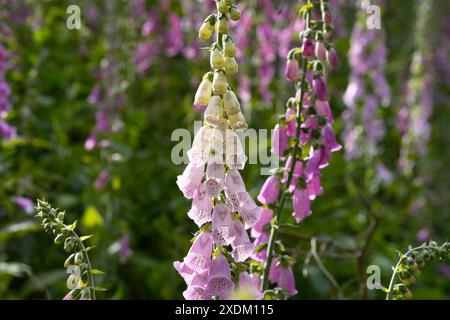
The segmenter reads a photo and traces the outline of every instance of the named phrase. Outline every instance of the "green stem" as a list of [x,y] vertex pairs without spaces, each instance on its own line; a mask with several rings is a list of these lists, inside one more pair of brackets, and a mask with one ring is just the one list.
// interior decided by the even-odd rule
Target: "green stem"
[[89,257],[87,253],[87,251],[82,241],[78,235],[72,229],[71,231],[72,236],[73,236],[77,241],[87,265],[87,270],[89,286],[90,293],[92,300],[96,300],[95,290],[95,286],[92,271],[92,269]]
[[[298,154],[300,150],[299,144],[302,120],[301,117],[301,113],[303,106],[307,65],[307,59],[303,57],[302,66],[302,75],[300,84],[301,94],[299,105],[297,111],[297,120],[295,144],[292,156],[292,161],[287,180],[282,189],[277,208],[277,214],[275,219],[272,220],[271,231],[267,249],[267,256],[265,264],[261,286],[261,291],[264,291],[268,289],[268,280],[273,257],[273,252],[278,233],[278,227],[281,222],[282,213],[284,206],[288,189],[291,183]],[[306,21],[309,27],[309,11],[308,10]]]

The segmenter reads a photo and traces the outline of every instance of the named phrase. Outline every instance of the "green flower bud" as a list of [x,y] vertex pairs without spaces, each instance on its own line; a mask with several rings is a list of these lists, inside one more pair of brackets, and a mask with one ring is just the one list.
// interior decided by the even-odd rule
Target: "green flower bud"
[[75,241],[72,237],[68,237],[64,242],[64,249],[66,252],[70,252],[73,251],[75,245]]
[[226,16],[222,15],[219,19],[218,28],[218,32],[223,34],[227,34],[229,30],[229,26],[228,23]]
[[60,222],[63,222],[64,218],[64,212],[59,212],[57,216],[57,220]]
[[201,111],[205,109],[209,102],[211,98],[212,92],[212,84],[211,79],[210,81],[208,77],[204,77],[204,78],[200,84],[195,95],[194,100],[193,106],[196,110]]
[[215,95],[211,97],[210,101],[204,113],[204,119],[206,123],[214,127],[218,127],[221,122],[221,120],[223,117],[222,100],[220,96]]
[[211,25],[209,22],[204,22],[201,26],[199,30],[198,36],[200,40],[206,41],[207,40],[211,37],[213,30],[212,26]]
[[81,252],[77,252],[75,255],[74,259],[74,263],[77,265],[80,265],[83,261],[83,254]]
[[65,261],[64,264],[64,268],[68,268],[69,266],[73,264],[73,259],[74,261],[75,254],[71,254]]
[[225,61],[223,56],[218,47],[219,46],[214,46],[212,50],[210,52],[210,64],[213,69],[221,69],[224,67]]
[[229,6],[233,5],[234,1],[235,0],[225,0],[225,3]]
[[403,284],[408,285],[409,285],[415,282],[416,280],[414,276],[406,270],[403,270],[403,271],[399,273],[399,277]]
[[216,3],[217,9],[223,14],[227,14],[228,12],[228,6],[224,0],[217,0]]
[[216,94],[220,95],[224,95],[226,92],[228,85],[225,75],[223,72],[215,72],[212,84],[213,92]]
[[241,14],[239,9],[234,5],[232,5],[229,10],[229,14],[231,19],[234,21],[236,21],[240,19]]
[[60,244],[64,238],[64,235],[63,234],[59,234],[55,237],[54,242],[56,244]]
[[227,75],[231,76],[235,75],[238,71],[238,65],[235,59],[236,58],[229,57],[225,57],[225,63],[224,68]]
[[227,35],[223,35],[222,39],[223,47],[223,55],[227,57],[233,57],[235,56],[235,52],[236,50],[235,45],[231,38]]
[[234,92],[230,90],[227,90],[223,97],[224,107],[225,110],[228,116],[229,117],[238,113],[242,111],[241,110],[240,104]]

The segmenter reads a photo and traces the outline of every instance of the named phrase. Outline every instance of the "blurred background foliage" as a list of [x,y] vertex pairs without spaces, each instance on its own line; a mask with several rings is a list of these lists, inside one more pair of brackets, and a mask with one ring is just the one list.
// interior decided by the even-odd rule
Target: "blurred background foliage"
[[[81,30],[68,30],[66,25],[68,1],[52,1],[0,0],[1,44],[10,53],[5,78],[11,89],[10,101],[13,107],[5,119],[17,129],[17,137],[0,141],[0,299],[42,298],[61,299],[65,294],[64,251],[54,246],[50,237],[42,231],[30,209],[20,203],[17,197],[32,199],[43,198],[64,209],[68,220],[79,219],[82,234],[96,234],[90,241],[93,266],[106,272],[96,280],[108,291],[99,294],[101,298],[128,299],[180,299],[185,284],[172,267],[173,261],[181,258],[188,249],[195,226],[186,214],[190,206],[175,185],[176,176],[182,173],[184,166],[172,163],[171,152],[177,141],[171,141],[172,131],[178,128],[193,130],[193,121],[201,118],[192,109],[192,99],[201,76],[208,70],[208,56],[196,38],[198,27],[211,8],[210,1],[76,1],[81,9]],[[336,292],[308,255],[311,236],[323,237],[347,248],[357,248],[364,239],[371,221],[370,210],[382,217],[369,243],[364,265],[380,265],[383,285],[387,285],[391,270],[398,257],[396,252],[430,238],[440,242],[447,240],[449,232],[449,119],[449,85],[439,81],[441,73],[434,74],[438,94],[430,121],[432,132],[427,155],[413,157],[414,170],[406,175],[397,169],[402,141],[396,127],[396,118],[405,96],[403,88],[411,77],[410,67],[413,55],[418,49],[415,31],[419,1],[385,1],[382,24],[386,32],[388,53],[386,74],[393,96],[391,105],[381,111],[386,132],[379,155],[392,175],[392,182],[386,185],[374,182],[377,174],[372,161],[346,161],[343,152],[335,154],[322,179],[325,193],[312,204],[313,215],[301,223],[300,229],[283,235],[283,241],[298,259],[294,269],[300,299],[335,298]],[[242,0],[239,5],[250,18],[245,31],[249,40],[244,44],[239,60],[241,75],[233,85],[238,86],[250,128],[273,128],[275,112],[282,112],[285,102],[295,91],[284,79],[283,51],[268,59],[267,45],[277,51],[282,34],[289,44],[296,35],[292,12],[296,1],[270,1],[275,15],[271,24],[278,33],[268,40],[259,29],[268,19],[267,8],[252,1]],[[347,54],[351,45],[350,36],[358,9],[353,1],[333,1],[340,4],[335,13],[343,21],[335,40],[342,66],[328,76],[336,131],[340,133],[344,126],[341,114],[346,109],[341,97],[348,84],[349,72]],[[415,298],[445,299],[450,297],[450,270],[444,265],[430,265],[412,290]],[[357,298],[359,274],[357,260],[327,255],[328,248],[324,248],[322,261],[341,286],[346,298]],[[437,28],[450,11],[446,0],[434,1],[433,22],[425,28],[426,36],[435,40],[427,49],[442,45],[443,31]],[[259,165],[248,164],[243,173],[249,192],[256,196],[264,180]],[[267,61],[273,69],[267,87],[260,88]],[[99,110],[106,110],[109,128],[100,131]],[[368,298],[383,298],[384,294],[378,290],[371,290]],[[93,132],[96,136],[94,149],[86,141]],[[102,94],[96,96],[96,87]]]

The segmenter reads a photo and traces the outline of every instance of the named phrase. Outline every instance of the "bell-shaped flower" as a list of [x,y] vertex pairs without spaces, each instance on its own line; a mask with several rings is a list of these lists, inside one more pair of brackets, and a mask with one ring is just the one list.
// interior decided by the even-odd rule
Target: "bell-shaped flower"
[[196,190],[200,184],[204,174],[204,165],[196,166],[192,163],[189,164],[185,169],[182,175],[177,177],[177,184],[179,188],[183,193],[185,197],[189,199],[193,198],[194,194]]
[[327,52],[324,45],[322,41],[317,41],[315,44],[315,55],[319,60],[324,61],[326,60],[326,56]]
[[233,211],[237,211],[239,207],[240,202],[239,197],[239,193],[246,192],[245,185],[241,176],[238,170],[232,169],[228,170],[225,176],[225,180],[227,203],[232,209]]
[[212,261],[211,267],[209,273],[207,289],[213,296],[216,296],[220,299],[226,299],[232,292],[234,288],[234,284],[231,280],[231,273],[229,265],[227,259],[220,252]]
[[203,112],[207,106],[211,98],[212,94],[212,83],[206,76],[201,82],[196,92],[193,105],[194,109],[200,112]]
[[[255,252],[251,255],[252,259],[256,261],[263,262],[266,260],[267,256],[267,248],[263,248],[259,250],[257,251],[259,252]],[[269,240],[269,235],[265,233],[261,233],[257,238],[255,238],[254,244],[255,248],[257,248],[262,245],[267,245],[267,244]]]
[[239,206],[237,209],[243,220],[245,229],[251,228],[258,220],[261,214],[261,208],[257,206],[250,194],[246,192],[240,192],[239,195]]
[[195,274],[193,270],[187,266],[186,265],[184,262],[176,261],[173,264],[174,267],[187,284],[189,284],[192,278]]
[[313,40],[307,37],[306,36],[303,40],[302,47],[302,55],[305,57],[310,57],[314,56],[315,51],[314,44]]
[[225,75],[223,72],[217,71],[219,72],[215,72],[214,75],[212,85],[213,90],[214,94],[220,95],[224,95],[226,93],[228,85]]
[[304,188],[296,188],[293,194],[292,203],[293,211],[294,209],[293,215],[297,223],[299,223],[306,217],[310,215],[311,215],[310,205],[310,201],[308,189]]
[[234,43],[230,36],[226,35],[223,35],[222,38],[223,48],[223,52],[224,56],[229,57],[233,57],[235,56],[236,48]]
[[287,132],[286,132],[288,137],[295,137],[296,133],[296,128],[297,122],[296,117],[297,113],[295,109],[296,108],[289,107],[291,108],[287,108],[285,115],[286,120],[287,124]]
[[321,136],[324,143],[326,147],[330,152],[334,152],[338,151],[342,149],[342,146],[337,143],[336,138],[334,134],[333,129],[330,124],[326,124],[322,129],[321,132]]
[[214,127],[218,127],[220,124],[223,117],[223,115],[222,100],[220,96],[214,95],[216,96],[212,96],[210,100],[204,113],[204,119],[206,123]]
[[231,115],[228,116],[228,122],[230,126],[230,128],[236,131],[245,131],[248,127],[247,123],[243,114],[241,113],[243,112],[238,112],[237,114]]
[[260,278],[254,275],[255,274],[250,274],[246,272],[241,272],[239,275],[239,296],[246,298],[249,300],[263,300],[264,294],[260,290],[260,282],[261,282]]
[[327,51],[326,56],[326,58],[331,67],[335,69],[339,67],[339,60],[337,52],[335,48],[333,47],[332,47]]
[[204,231],[196,238],[187,255],[184,259],[184,264],[195,272],[200,273],[209,270],[212,251],[212,244],[211,233],[207,231]]
[[218,203],[215,207],[213,211],[212,218],[212,238],[215,244],[220,245],[229,245],[234,240],[234,236],[232,227],[232,223],[233,223],[230,209],[226,205],[222,203]]
[[285,267],[280,263],[276,262],[272,264],[269,280],[273,283],[276,283],[278,287],[279,287],[287,291],[290,296],[296,295],[297,293],[295,282],[295,278],[291,266]]
[[316,96],[319,100],[323,101],[327,101],[328,99],[328,95],[327,86],[325,80],[323,76],[318,76],[313,79],[313,89]]
[[228,57],[226,56],[224,60],[224,66],[225,72],[228,76],[232,76],[238,73],[238,65],[234,57]]
[[261,214],[258,220],[252,228],[251,231],[251,236],[254,238],[259,238],[262,233],[266,233],[266,225],[270,226],[270,223],[273,216],[273,213],[271,209],[261,208]]
[[243,169],[245,165],[247,159],[245,154],[241,143],[239,138],[235,132],[231,130],[226,130],[225,143],[226,148],[225,153],[225,162],[229,168],[234,169]]
[[191,149],[187,152],[189,160],[191,164],[197,167],[202,165],[206,163],[209,159],[212,145],[212,132],[213,128],[208,125],[205,125],[199,130],[195,136]]
[[234,115],[239,113],[240,112],[241,112],[240,104],[236,95],[233,91],[229,90],[227,90],[223,97],[223,100],[224,108],[228,116]]
[[223,56],[217,45],[210,51],[210,64],[212,69],[221,69],[224,67],[225,63],[224,57]]
[[245,261],[253,253],[254,247],[253,243],[251,242],[247,233],[242,223],[238,220],[234,220],[232,226],[235,237],[231,245],[233,249],[232,254],[234,261],[241,262]]
[[326,101],[316,100],[315,103],[314,107],[317,114],[326,118],[328,122],[332,124],[334,122],[334,118],[333,118],[330,106],[328,101]]
[[288,149],[289,145],[289,138],[287,132],[289,127],[278,124],[277,124],[274,129],[272,140],[271,152],[283,158],[284,156],[285,151]]
[[191,278],[188,284],[188,288],[183,292],[183,297],[187,300],[210,300],[211,296],[206,289],[208,282],[208,272],[204,272],[199,274],[194,274]]
[[298,77],[300,72],[299,67],[298,61],[297,60],[292,58],[293,59],[288,59],[286,64],[285,71],[285,75],[288,80],[293,81]]
[[323,193],[323,187],[322,189],[320,178],[320,174],[318,175],[314,175],[312,179],[307,183],[307,188],[310,200],[314,200],[317,196]]
[[225,177],[224,166],[222,156],[217,156],[209,158],[206,171],[206,179],[204,183],[204,188],[207,194],[211,198],[217,198],[219,194],[224,188],[224,181]]
[[203,183],[197,189],[194,194],[191,210],[188,213],[189,218],[190,218],[196,223],[199,228],[205,223],[211,221],[212,213],[212,202],[210,196],[208,196],[206,192]]
[[273,175],[268,178],[263,185],[259,194],[257,197],[258,201],[265,205],[269,204],[273,204],[277,202],[280,191],[280,181],[279,177]]
[[321,150],[319,149],[315,150],[311,148],[310,156],[306,164],[305,175],[306,181],[308,181],[312,179],[314,175],[318,175],[320,173],[319,169],[319,165],[321,160]]

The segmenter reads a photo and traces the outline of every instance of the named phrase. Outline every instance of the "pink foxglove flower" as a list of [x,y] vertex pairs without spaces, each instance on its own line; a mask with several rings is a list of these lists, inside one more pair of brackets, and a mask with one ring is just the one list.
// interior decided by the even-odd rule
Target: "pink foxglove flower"
[[326,83],[323,76],[318,76],[314,78],[313,82],[313,86],[314,92],[319,100],[323,101],[327,101],[328,99],[328,93]]
[[273,204],[277,202],[280,191],[280,179],[276,176],[270,176],[266,181],[263,186],[260,193],[257,197],[258,201],[259,201],[263,204]]
[[199,274],[193,274],[188,284],[188,288],[183,292],[183,297],[187,300],[211,300],[211,294],[207,291],[206,287],[208,283],[208,272],[204,272]]
[[273,134],[272,141],[272,147],[271,149],[272,153],[276,154],[281,157],[284,157],[284,154],[287,149],[289,145],[289,138],[287,133],[288,131],[288,127],[277,124],[275,127]]
[[241,222],[234,219],[232,229],[233,227],[233,233],[235,237],[231,244],[233,249],[232,254],[234,261],[241,262],[245,261],[253,253],[254,247],[253,243],[250,240],[246,230]]
[[310,201],[308,189],[304,188],[297,188],[294,192],[292,200],[292,204],[294,212],[293,215],[297,222],[297,223],[301,222],[304,218],[310,215],[311,215],[310,205]]
[[212,251],[212,244],[211,233],[207,231],[204,231],[196,238],[186,257],[185,257],[183,261],[185,265],[196,273],[201,273],[205,271],[209,270]]
[[291,81],[294,81],[299,75],[300,70],[299,69],[298,61],[294,59],[288,59],[286,64],[285,71],[286,78]]
[[313,56],[315,51],[314,44],[313,40],[309,38],[305,37],[303,41],[302,48],[302,53],[304,57],[311,57]]
[[203,184],[201,184],[196,190],[193,197],[192,207],[188,213],[189,218],[190,218],[196,223],[198,227],[200,227],[207,222],[211,221],[212,213],[212,201],[210,197],[206,192]]
[[282,288],[287,291],[287,293],[291,296],[296,295],[297,293],[295,281],[295,278],[291,267],[290,266],[286,268],[280,264],[276,264],[272,269],[271,271],[270,280],[275,283],[281,288]]
[[186,198],[191,199],[193,198],[195,192],[200,184],[204,174],[204,165],[198,166],[198,167],[190,163],[186,168],[182,175],[177,177],[177,184],[183,193]]
[[224,204],[220,203],[215,206],[213,211],[212,218],[212,238],[215,244],[220,245],[230,245],[234,239],[235,235],[234,236],[232,225],[233,223],[230,209]]
[[220,253],[213,259],[209,273],[207,288],[208,292],[215,296],[219,297],[221,299],[226,299],[232,292],[234,288],[234,284],[231,280],[231,274],[229,265],[227,260],[224,255]]
[[239,275],[239,287],[242,292],[249,295],[249,298],[251,298],[255,300],[261,300],[264,298],[264,294],[260,291],[260,278],[254,275],[250,275],[249,273],[245,272],[241,272]]

